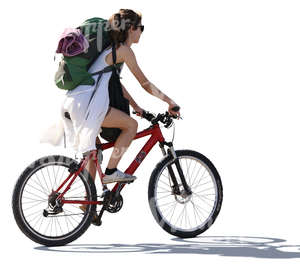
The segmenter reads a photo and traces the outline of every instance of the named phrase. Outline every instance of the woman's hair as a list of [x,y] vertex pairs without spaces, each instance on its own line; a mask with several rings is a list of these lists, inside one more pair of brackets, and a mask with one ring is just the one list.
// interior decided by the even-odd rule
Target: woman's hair
[[137,28],[137,24],[138,26],[141,21],[142,17],[141,13],[133,11],[134,10],[128,9],[120,9],[118,13],[113,14],[109,19],[108,21],[109,27],[109,35],[111,39],[111,43],[112,41],[116,46],[117,49],[120,45],[120,43],[125,42],[128,36],[128,31],[132,25],[134,30],[138,29]]

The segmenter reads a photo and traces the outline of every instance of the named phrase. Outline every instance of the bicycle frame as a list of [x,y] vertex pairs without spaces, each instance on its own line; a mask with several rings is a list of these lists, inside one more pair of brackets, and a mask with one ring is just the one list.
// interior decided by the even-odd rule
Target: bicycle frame
[[[91,159],[93,160],[99,175],[102,186],[103,184],[103,178],[105,175],[102,171],[100,164],[98,162],[97,153],[100,148],[103,151],[110,148],[114,146],[115,142],[108,142],[106,143],[96,144],[97,149],[91,151],[89,155],[86,156],[82,159],[77,167],[70,167],[70,174],[65,180],[58,188],[55,192],[58,193],[68,181],[70,181],[65,189],[58,197],[62,204],[66,203],[77,204],[82,204],[89,205],[87,204],[96,205],[102,205],[104,201],[71,200],[64,200],[63,197],[68,190],[70,189],[72,184],[78,175],[86,166],[89,160]],[[136,156],[124,173],[133,174],[157,142],[165,143],[165,140],[160,129],[159,124],[154,124],[148,128],[141,131],[137,133],[133,140],[135,140],[146,136],[151,135],[151,136]],[[111,191],[120,193],[120,192],[124,187],[126,183],[118,183],[117,181]],[[71,178],[74,174],[74,176],[71,180]]]

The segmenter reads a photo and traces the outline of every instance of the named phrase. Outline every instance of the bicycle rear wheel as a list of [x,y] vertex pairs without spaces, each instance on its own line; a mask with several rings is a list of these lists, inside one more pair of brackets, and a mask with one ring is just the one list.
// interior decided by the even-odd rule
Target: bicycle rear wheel
[[[91,223],[92,217],[96,209],[96,205],[87,205],[84,212],[79,208],[80,204],[64,204],[59,207],[49,201],[53,193],[70,174],[70,166],[78,163],[73,159],[63,156],[55,155],[53,156],[48,156],[38,159],[25,169],[17,181],[13,192],[12,203],[13,212],[16,222],[23,233],[32,240],[40,244],[48,246],[60,246],[72,242],[84,233]],[[96,188],[90,175],[85,168],[76,178],[71,187],[64,196],[64,199],[96,201]],[[64,190],[68,183],[61,189],[60,193]],[[54,200],[58,196],[54,196]]]
[[[153,171],[149,183],[148,194],[148,198],[151,211],[158,224],[166,231],[171,234],[183,238],[192,238],[207,230],[213,224],[219,213],[222,204],[223,194],[221,179],[216,169],[213,165],[210,160],[200,153],[190,150],[179,150],[175,151],[187,183],[193,193],[190,195],[185,191],[182,185],[179,174],[171,156],[168,156],[158,163],[156,167]],[[175,191],[173,185],[167,166],[172,167],[179,186],[179,191]]]

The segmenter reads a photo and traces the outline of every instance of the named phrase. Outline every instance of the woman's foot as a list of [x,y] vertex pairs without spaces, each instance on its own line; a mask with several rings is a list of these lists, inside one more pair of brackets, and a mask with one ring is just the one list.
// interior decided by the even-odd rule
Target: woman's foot
[[[84,213],[86,210],[86,205],[82,205],[78,207],[81,209]],[[97,215],[95,214],[92,219],[92,223],[96,223],[97,221]]]
[[137,177],[130,174],[124,173],[117,169],[115,169],[115,171],[111,174],[106,174],[106,172],[105,171],[105,175],[102,180],[103,184],[106,184],[116,182],[130,182],[134,181]]

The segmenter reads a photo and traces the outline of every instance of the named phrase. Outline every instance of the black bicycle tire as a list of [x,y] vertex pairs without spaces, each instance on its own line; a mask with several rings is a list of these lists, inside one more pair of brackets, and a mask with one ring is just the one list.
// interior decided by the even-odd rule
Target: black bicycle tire
[[[96,205],[91,205],[91,211],[84,216],[85,220],[84,224],[75,228],[77,231],[66,237],[62,236],[61,238],[54,239],[46,238],[46,236],[38,235],[28,227],[22,216],[22,212],[20,208],[20,200],[22,193],[21,191],[23,186],[27,181],[28,176],[33,175],[35,171],[38,171],[41,164],[49,164],[53,163],[56,164],[60,161],[67,167],[72,163],[78,164],[76,160],[65,156],[57,155],[52,155],[43,157],[35,161],[25,169],[19,177],[16,183],[13,191],[12,200],[12,204],[13,214],[17,224],[21,231],[29,238],[33,241],[40,244],[50,247],[51,246],[62,246],[67,244],[77,239],[87,230],[90,225],[92,220],[93,214],[96,210]],[[88,171],[85,169],[78,175],[84,178],[83,182],[89,191],[88,195],[91,195],[91,199],[94,201],[97,201],[97,195],[95,186],[91,176]]]
[[200,153],[195,151],[189,150],[176,150],[176,156],[191,156],[197,158],[206,164],[213,174],[217,185],[218,197],[217,204],[211,218],[203,227],[193,231],[188,232],[177,230],[171,227],[163,218],[160,214],[158,209],[154,198],[155,190],[155,185],[159,175],[161,171],[173,158],[169,155],[165,156],[156,166],[152,172],[149,183],[148,188],[148,200],[151,212],[154,217],[156,221],[164,230],[172,235],[182,238],[192,238],[206,231],[215,221],[220,211],[223,199],[223,188],[220,176],[217,170],[210,160],[206,157]]

